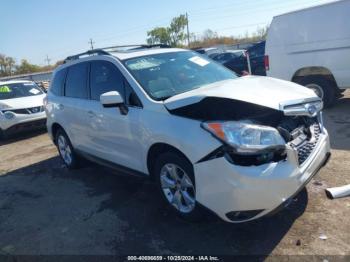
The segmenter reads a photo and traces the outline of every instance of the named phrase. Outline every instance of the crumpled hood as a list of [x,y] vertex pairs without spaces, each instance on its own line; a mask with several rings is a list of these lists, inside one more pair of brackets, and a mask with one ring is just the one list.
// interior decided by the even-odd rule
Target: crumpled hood
[[1,109],[1,105],[5,105],[10,108],[13,109],[32,108],[32,107],[43,106],[43,100],[46,95],[47,94],[40,94],[42,95],[38,95],[25,97],[14,98],[10,99],[0,100],[0,107]]
[[281,110],[281,105],[294,101],[313,100],[320,100],[312,90],[297,84],[291,82],[268,77],[254,76],[246,76],[236,79],[223,81],[212,84],[174,96],[164,101],[165,106],[170,110],[182,107],[199,102],[206,97],[214,97],[225,98],[243,101],[267,107],[274,109]]

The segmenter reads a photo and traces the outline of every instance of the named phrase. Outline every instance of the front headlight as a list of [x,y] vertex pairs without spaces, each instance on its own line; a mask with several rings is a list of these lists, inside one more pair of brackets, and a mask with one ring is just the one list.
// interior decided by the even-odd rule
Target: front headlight
[[9,120],[11,120],[15,118],[15,114],[14,113],[10,111],[6,111],[4,114],[5,118]]
[[228,121],[226,122],[206,122],[202,123],[202,127],[213,135],[220,140],[231,146],[237,153],[248,154],[254,154],[265,151],[271,149],[281,149],[285,147],[285,141],[276,129],[271,127],[241,122],[233,121]]

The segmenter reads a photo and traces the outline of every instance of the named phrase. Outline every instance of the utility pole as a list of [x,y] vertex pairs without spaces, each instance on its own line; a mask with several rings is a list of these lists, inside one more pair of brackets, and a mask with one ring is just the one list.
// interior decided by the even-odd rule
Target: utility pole
[[88,43],[90,44],[91,48],[92,51],[94,49],[93,45],[95,42],[94,43],[91,37],[90,40]]
[[187,38],[188,48],[190,48],[190,38],[189,27],[189,23],[188,14],[186,11],[186,15],[187,27]]
[[50,64],[51,58],[50,60],[47,54],[46,57],[45,61],[46,61],[48,66],[50,66]]

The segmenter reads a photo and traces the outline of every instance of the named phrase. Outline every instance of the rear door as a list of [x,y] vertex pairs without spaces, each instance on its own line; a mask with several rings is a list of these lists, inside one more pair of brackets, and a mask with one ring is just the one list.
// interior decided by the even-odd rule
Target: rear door
[[[142,170],[140,135],[140,129],[139,120],[142,110],[142,106],[138,99],[115,64],[108,61],[100,60],[91,62],[90,77],[90,85],[91,99],[89,105],[89,147],[89,151],[93,153],[96,157],[127,167],[137,170]],[[128,110],[127,114],[122,114],[119,108],[115,107],[111,108],[104,108],[100,102],[100,95],[110,91],[118,91],[123,98],[126,106]]]
[[88,142],[88,134],[86,126],[87,124],[87,110],[86,104],[89,98],[88,80],[88,76],[89,62],[83,62],[81,63],[75,64],[69,67],[67,73],[66,79],[64,87],[64,98],[58,106],[58,110],[64,112],[65,120],[63,118],[64,128],[68,135],[73,145],[76,149],[86,151],[89,140]]

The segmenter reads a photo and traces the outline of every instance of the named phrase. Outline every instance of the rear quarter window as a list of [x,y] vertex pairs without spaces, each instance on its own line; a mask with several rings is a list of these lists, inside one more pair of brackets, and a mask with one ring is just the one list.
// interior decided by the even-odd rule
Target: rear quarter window
[[68,70],[66,79],[65,90],[65,96],[68,97],[86,99],[88,98],[88,84],[87,80],[88,76],[88,69],[89,63],[85,62],[77,64],[76,64],[69,67]]
[[60,96],[64,95],[63,94],[63,88],[64,82],[66,77],[67,69],[62,69],[55,74],[50,87],[50,91],[54,94]]

